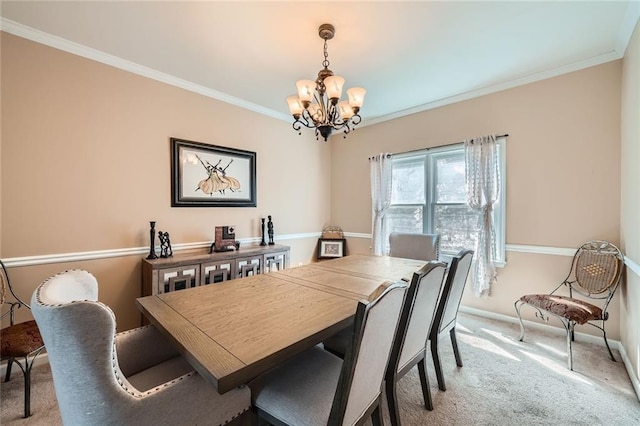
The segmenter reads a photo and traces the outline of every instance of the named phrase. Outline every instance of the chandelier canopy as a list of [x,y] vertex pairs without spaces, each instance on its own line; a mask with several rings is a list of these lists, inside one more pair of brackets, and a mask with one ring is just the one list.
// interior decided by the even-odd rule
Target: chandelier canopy
[[358,87],[347,89],[348,100],[340,101],[345,80],[341,77],[336,75],[328,68],[329,64],[327,49],[327,41],[335,36],[335,27],[330,24],[324,24],[319,27],[319,35],[324,41],[324,59],[322,63],[323,68],[318,73],[316,80],[301,80],[296,83],[298,94],[287,97],[287,101],[290,111],[294,118],[293,127],[300,135],[302,126],[315,130],[316,138],[322,136],[325,142],[334,130],[342,130],[345,136],[352,130],[352,126],[357,126],[361,121],[360,112],[366,90]]

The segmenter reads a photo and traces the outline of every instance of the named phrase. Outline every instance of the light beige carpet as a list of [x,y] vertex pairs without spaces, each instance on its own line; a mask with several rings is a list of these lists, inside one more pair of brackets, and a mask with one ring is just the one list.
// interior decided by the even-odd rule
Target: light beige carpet
[[[523,343],[518,341],[519,327],[513,324],[479,318],[471,315],[460,314],[458,322],[458,339],[464,367],[457,369],[448,337],[441,341],[443,366],[447,387],[447,392],[438,391],[432,363],[427,364],[435,409],[430,412],[423,409],[417,368],[410,372],[399,383],[399,403],[401,407],[401,418],[404,426],[433,425],[622,425],[640,425],[640,405],[618,352],[613,351],[619,362],[612,362],[603,346],[577,341],[574,346],[574,372],[566,368],[565,339],[561,336],[528,329]],[[1,385],[1,425],[59,425],[61,422],[48,366],[44,365],[33,370],[32,418],[22,419],[23,382],[19,370],[15,372],[11,381]],[[385,404],[383,411],[388,425]]]

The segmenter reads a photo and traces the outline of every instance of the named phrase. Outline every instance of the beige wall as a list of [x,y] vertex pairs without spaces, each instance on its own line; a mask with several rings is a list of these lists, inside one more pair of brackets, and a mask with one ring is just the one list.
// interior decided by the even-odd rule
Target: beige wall
[[[4,258],[141,247],[149,244],[149,220],[157,220],[157,230],[169,231],[173,245],[213,240],[213,226],[235,224],[237,238],[259,237],[259,218],[270,214],[274,217],[276,236],[317,232],[330,223],[330,185],[327,176],[331,161],[329,145],[316,142],[312,134],[297,135],[287,122],[267,117],[187,91],[10,35],[2,32],[2,122],[0,255]],[[172,208],[170,204],[170,136],[257,152],[257,208]],[[9,272],[21,295],[28,298],[36,285],[52,274],[68,268],[84,268],[94,273],[100,282],[100,299],[115,310],[120,329],[129,329],[140,322],[133,300],[140,295],[140,255],[102,260],[13,268]],[[312,261],[316,239],[278,240],[292,246],[292,264]]]
[[[157,220],[159,229],[170,231],[173,244],[211,240],[214,225],[236,224],[238,238],[259,236],[259,218],[272,213],[278,235],[316,232],[331,223],[349,232],[370,234],[371,223],[367,157],[382,151],[398,152],[456,142],[479,134],[507,132],[507,244],[574,247],[584,240],[600,238],[619,243],[620,231],[620,61],[358,129],[345,139],[336,135],[330,144],[318,143],[309,132],[298,137],[289,124],[41,45],[2,32],[2,93],[0,255],[4,258],[136,247],[148,245],[148,220]],[[170,208],[169,140],[171,136],[258,152],[258,208]],[[140,318],[133,304],[140,291],[140,256],[11,268],[10,273],[26,298],[44,278],[67,268],[85,268],[96,274],[100,283],[100,299],[114,308],[122,330],[135,326]],[[562,256],[507,252],[507,266],[499,271],[499,282],[490,298],[480,299],[465,294],[464,305],[513,316],[513,301],[523,293],[547,291],[566,273],[571,258]],[[292,264],[305,263],[313,259],[315,238],[278,241],[292,246]],[[612,339],[620,339],[620,300],[614,299],[608,329]],[[369,240],[349,237],[348,252],[368,252]]]
[[[507,150],[507,216],[506,243],[510,244],[574,248],[589,239],[605,239],[618,244],[620,232],[620,173],[620,88],[621,60],[595,67],[359,129],[344,139],[335,136],[332,142],[332,221],[348,232],[371,233],[368,157],[379,152],[400,152],[458,142],[473,136],[491,133],[508,133]],[[507,265],[499,271],[499,281],[489,298],[479,299],[466,292],[463,305],[511,316],[515,315],[513,304],[518,297],[526,293],[551,291],[565,276],[571,263],[571,257],[517,252],[507,252]],[[619,301],[616,297],[612,303],[607,335],[619,340]],[[348,243],[352,252],[369,251],[369,241],[351,237]],[[590,327],[580,327],[578,331],[593,332]],[[531,311],[527,318],[534,319]]]
[[[622,78],[622,97],[621,138],[622,142],[621,181],[621,240],[626,256],[637,265],[640,264],[640,189],[640,45],[640,24],[637,24],[623,61]],[[640,276],[627,267],[626,281],[621,290],[621,340],[635,372],[636,378],[640,376],[640,291]]]

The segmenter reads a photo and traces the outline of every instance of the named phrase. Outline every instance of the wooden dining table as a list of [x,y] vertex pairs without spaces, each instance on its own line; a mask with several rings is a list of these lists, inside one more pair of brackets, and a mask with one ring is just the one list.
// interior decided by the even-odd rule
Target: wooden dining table
[[410,280],[412,274],[427,262],[422,261],[373,255],[353,255],[331,260],[189,289],[138,298],[135,303],[145,316],[178,347],[180,352],[201,375],[223,393],[248,382],[262,373],[280,364],[303,350],[310,348],[349,325],[353,320],[359,300],[366,299],[382,284],[389,281]]

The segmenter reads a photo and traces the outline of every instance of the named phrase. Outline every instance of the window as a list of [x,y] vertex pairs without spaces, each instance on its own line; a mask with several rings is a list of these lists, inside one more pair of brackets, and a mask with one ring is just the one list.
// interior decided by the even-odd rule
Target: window
[[[420,233],[438,233],[441,237],[441,252],[445,255],[452,255],[464,248],[473,249],[477,236],[477,214],[466,205],[465,164],[464,145],[459,144],[450,146],[416,152],[394,155],[392,162],[392,194],[391,205],[386,215],[386,233],[397,232]],[[499,144],[499,151],[502,181],[500,199],[494,209],[494,221],[496,233],[497,254],[498,262],[503,264],[505,257],[505,216],[504,212],[505,200],[505,152],[504,139]],[[385,241],[389,242],[387,234]]]

